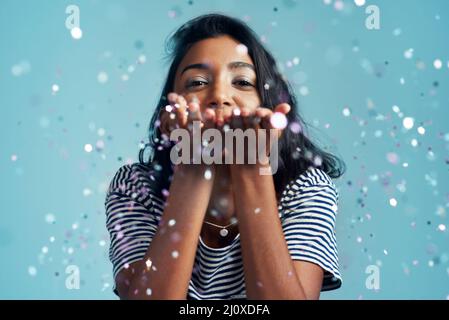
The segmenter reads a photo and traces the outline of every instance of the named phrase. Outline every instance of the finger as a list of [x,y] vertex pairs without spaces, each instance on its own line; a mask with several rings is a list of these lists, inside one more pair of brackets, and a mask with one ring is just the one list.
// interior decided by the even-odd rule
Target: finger
[[284,114],[285,116],[291,110],[291,106],[287,103],[282,103],[278,105],[275,108],[274,112],[279,112]]
[[226,106],[228,107],[224,107],[222,111],[223,119],[224,123],[230,124],[229,123],[231,118],[233,114],[233,107]]
[[202,121],[201,116],[200,110],[200,106],[197,101],[196,103],[195,101],[193,102],[189,102],[189,105],[188,103],[187,108],[189,113],[188,120],[187,120],[190,125],[193,121]]
[[159,127],[160,127],[161,134],[162,133],[169,135],[171,131],[172,130],[176,127],[177,123],[176,116],[172,106],[168,105],[161,109],[159,119],[160,123]]
[[231,128],[236,129],[238,128],[243,129],[243,121],[241,115],[241,111],[239,107],[234,107],[232,111],[232,115],[230,120],[230,124]]
[[256,114],[260,119],[260,126],[265,129],[269,129],[273,128],[271,124],[271,117],[273,113],[270,109],[264,108],[258,108],[256,112]]
[[205,131],[207,129],[213,128],[215,127],[216,115],[214,110],[209,108],[207,108],[204,113],[203,120],[204,123],[204,127]]
[[220,128],[223,126],[224,122],[224,108],[222,107],[218,107],[215,109],[216,121],[217,127]]
[[187,116],[187,103],[184,97],[180,95],[177,96],[175,107],[174,110],[175,111],[178,125],[182,128],[186,128],[188,119]]
[[159,129],[161,133],[166,135],[169,134],[168,125],[169,117],[169,113],[167,112],[163,109],[161,109],[159,119]]
[[164,109],[162,112],[164,113],[164,129],[168,135],[169,135],[171,131],[177,127],[177,119],[176,111],[175,111],[179,105],[177,105],[178,94],[174,92],[170,92],[167,96],[168,104]]
[[249,108],[249,107],[245,105],[244,101],[238,97],[234,97],[236,104],[240,111],[241,125],[243,129],[252,128],[253,128],[253,122],[252,120],[254,116],[254,111]]
[[170,105],[174,106],[176,103],[176,102],[178,95],[176,93],[172,92],[167,95],[167,100]]
[[254,111],[246,107],[243,107],[241,110],[241,117],[243,121],[243,127],[246,129],[250,128],[254,129],[255,128],[253,120],[254,116]]

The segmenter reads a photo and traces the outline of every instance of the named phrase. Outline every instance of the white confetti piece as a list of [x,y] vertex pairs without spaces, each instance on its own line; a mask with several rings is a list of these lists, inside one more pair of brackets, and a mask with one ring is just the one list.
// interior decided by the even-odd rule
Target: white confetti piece
[[37,272],[37,269],[33,266],[29,266],[28,268],[28,272],[30,276],[36,276]]
[[78,27],[75,27],[71,29],[70,32],[73,39],[77,40],[81,39],[83,34],[82,30]]
[[287,125],[288,122],[286,117],[283,113],[279,112],[276,112],[271,116],[270,121],[273,127],[277,129],[284,129]]
[[389,201],[389,202],[392,207],[396,207],[397,205],[397,200],[395,198],[391,198]]
[[108,80],[108,74],[106,72],[102,71],[98,73],[97,77],[97,81],[101,84],[105,84]]
[[410,117],[405,117],[403,120],[403,125],[405,129],[409,130],[413,128],[414,124],[414,119]]

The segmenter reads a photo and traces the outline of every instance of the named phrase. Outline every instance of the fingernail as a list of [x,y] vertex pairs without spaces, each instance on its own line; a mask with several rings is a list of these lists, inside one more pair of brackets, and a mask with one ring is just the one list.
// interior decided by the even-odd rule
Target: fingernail
[[177,96],[177,94],[175,93],[169,93],[167,97],[169,101],[174,102],[176,100]]
[[241,115],[244,116],[248,116],[249,114],[249,110],[247,108],[243,108],[241,112]]

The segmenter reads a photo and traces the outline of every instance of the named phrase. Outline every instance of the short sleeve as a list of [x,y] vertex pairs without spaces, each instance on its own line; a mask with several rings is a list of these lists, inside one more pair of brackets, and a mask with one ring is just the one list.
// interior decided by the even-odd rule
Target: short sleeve
[[324,275],[322,287],[322,291],[337,289],[341,286],[341,277],[339,272],[337,247],[335,230],[338,199],[338,194],[335,185],[331,182],[326,183],[322,182],[316,184],[304,183],[300,179],[286,193],[282,204],[283,216],[281,217],[283,229],[289,251],[293,260],[299,260],[311,262],[320,266],[324,271]]
[[[141,170],[136,170],[135,165],[127,165],[120,168],[115,175],[111,182],[105,199],[106,219],[106,225],[110,238],[109,257],[113,267],[113,275],[115,280],[118,273],[132,263],[143,259],[147,250],[156,231],[162,210],[162,205],[154,194],[154,189],[149,178],[151,174]],[[115,286],[113,291],[117,294]]]

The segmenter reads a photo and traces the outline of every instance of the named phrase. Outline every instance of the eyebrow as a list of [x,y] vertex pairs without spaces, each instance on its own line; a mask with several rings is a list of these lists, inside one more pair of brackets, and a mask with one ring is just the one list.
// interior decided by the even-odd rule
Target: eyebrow
[[[227,65],[228,69],[247,68],[252,69],[255,73],[255,69],[254,65],[245,62],[237,61],[236,62],[232,62]],[[196,69],[209,70],[210,68],[209,64],[203,63],[199,63],[195,64],[192,64],[187,66],[182,70],[181,75],[185,72],[190,69]]]

